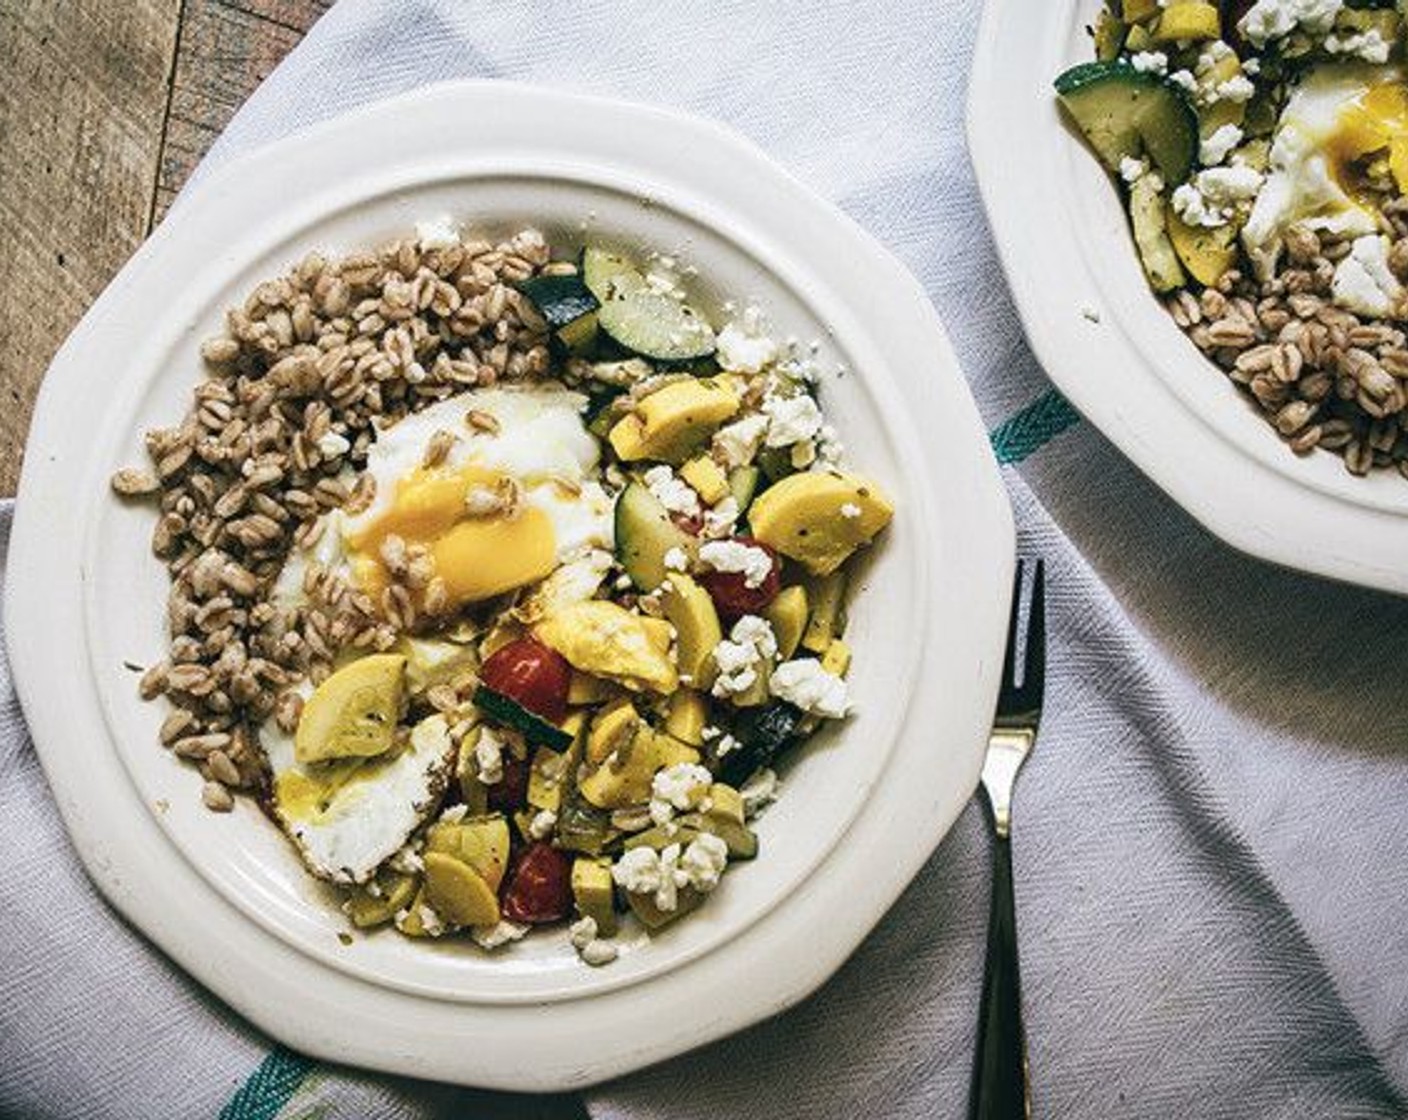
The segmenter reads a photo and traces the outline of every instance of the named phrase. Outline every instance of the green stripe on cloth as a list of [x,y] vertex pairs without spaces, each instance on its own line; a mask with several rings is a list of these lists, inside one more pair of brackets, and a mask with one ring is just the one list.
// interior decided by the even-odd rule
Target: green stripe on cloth
[[[264,1059],[220,1113],[220,1120],[274,1120],[317,1063],[282,1047],[276,1047]],[[1005,465],[1021,462],[1080,419],[1079,415],[1058,391],[1052,388],[988,433],[997,462]]]
[[1080,416],[1057,390],[1051,388],[989,433],[990,442],[998,462],[1005,465],[1019,463],[1080,420]]
[[316,1065],[314,1061],[279,1046],[272,1049],[221,1111],[219,1120],[274,1120]]

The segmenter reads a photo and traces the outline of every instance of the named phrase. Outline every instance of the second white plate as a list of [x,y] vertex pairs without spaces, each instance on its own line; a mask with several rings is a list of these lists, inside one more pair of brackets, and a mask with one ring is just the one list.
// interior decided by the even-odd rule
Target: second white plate
[[1066,67],[1093,57],[1087,28],[1094,20],[1102,0],[987,0],[971,75],[968,108],[969,148],[1005,271],[1031,344],[1047,373],[1080,412],[1103,431],[1129,459],[1211,531],[1251,555],[1307,572],[1403,594],[1408,590],[1408,481],[1394,471],[1356,479],[1332,453],[1295,457],[1229,380],[1197,351],[1153,297],[1142,274],[1117,190],[1083,142],[1062,119],[1051,82]]

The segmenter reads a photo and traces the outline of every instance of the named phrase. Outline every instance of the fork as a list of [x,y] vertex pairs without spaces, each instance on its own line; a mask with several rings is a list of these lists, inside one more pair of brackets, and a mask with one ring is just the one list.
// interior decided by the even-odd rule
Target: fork
[[[1045,661],[1044,564],[1039,559],[1032,563],[1018,561],[1001,687],[981,780],[994,834],[994,861],[987,952],[969,1113],[971,1120],[1023,1120],[1030,1115],[1027,1052],[1022,1020],[1010,835],[1012,795],[1018,773],[1035,742],[1042,703]],[[1018,678],[1017,659],[1025,578],[1029,568],[1032,573],[1025,632],[1025,664]]]

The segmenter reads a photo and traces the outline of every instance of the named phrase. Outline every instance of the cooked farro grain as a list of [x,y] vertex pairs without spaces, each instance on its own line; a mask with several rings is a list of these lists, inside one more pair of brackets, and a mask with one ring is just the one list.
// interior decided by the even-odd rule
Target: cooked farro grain
[[[1266,417],[1295,453],[1304,455],[1317,448],[1339,453],[1352,474],[1363,475],[1374,469],[1396,468],[1408,478],[1408,338],[1402,319],[1366,321],[1331,302],[1334,264],[1350,250],[1349,242],[1295,226],[1288,237],[1286,258],[1275,278],[1260,284],[1236,270],[1227,272],[1217,286],[1197,295],[1186,289],[1172,293],[1165,301],[1168,312],[1194,343],[1259,405]],[[1389,256],[1391,268],[1401,277],[1408,277],[1408,228],[1403,227],[1408,204],[1391,208],[1396,234]]]

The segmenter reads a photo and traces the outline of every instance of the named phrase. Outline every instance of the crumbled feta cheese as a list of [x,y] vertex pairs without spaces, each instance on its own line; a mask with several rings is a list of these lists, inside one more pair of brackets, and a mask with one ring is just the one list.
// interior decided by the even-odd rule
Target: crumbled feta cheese
[[703,741],[708,742],[720,737],[723,734],[720,728],[713,725],[706,725],[701,732],[701,737]]
[[706,893],[716,887],[727,863],[727,844],[717,837],[705,833],[696,837],[684,850],[679,843],[670,844],[658,853],[652,848],[642,846],[623,853],[612,869],[614,882],[630,893],[651,895],[655,906],[662,911],[674,911],[678,904],[678,890],[687,887]]
[[1191,95],[1197,92],[1197,82],[1193,74],[1188,69],[1181,69],[1168,74],[1168,80],[1174,84],[1179,86]]
[[663,565],[667,571],[684,572],[688,570],[688,559],[682,548],[673,545],[663,556]]
[[823,424],[823,417],[815,401],[805,392],[792,397],[771,397],[764,402],[763,410],[768,416],[769,424],[765,442],[768,447],[785,447],[817,435]]
[[846,683],[843,679],[824,670],[818,661],[813,659],[798,659],[781,663],[775,668],[769,683],[771,695],[789,702],[806,712],[827,718],[839,719],[847,715],[850,709]]
[[316,443],[319,452],[324,459],[333,459],[345,454],[350,450],[351,444],[345,437],[335,431],[329,430],[319,437]]
[[1225,59],[1233,56],[1235,53],[1229,45],[1221,40],[1213,40],[1205,46],[1199,55],[1197,63],[1197,71],[1200,75],[1211,70]]
[[528,933],[530,925],[502,919],[496,925],[471,927],[470,934],[475,943],[485,950],[492,950],[521,939]]
[[1353,57],[1374,64],[1382,65],[1388,61],[1392,45],[1384,39],[1377,28],[1371,28],[1363,32],[1340,36],[1332,33],[1323,40],[1327,53]]
[[734,624],[729,638],[718,643],[713,654],[718,672],[712,691],[715,696],[723,698],[746,691],[757,680],[759,665],[777,654],[776,638],[771,626],[766,620],[754,615],[745,615]]
[[423,904],[418,907],[416,912],[425,933],[432,937],[438,937],[446,933],[446,928],[439,914],[428,905]]
[[1333,300],[1338,305],[1369,318],[1381,318],[1389,316],[1403,293],[1403,287],[1388,266],[1388,239],[1381,234],[1358,237],[1353,243],[1351,253],[1339,262],[1332,281]]
[[497,784],[503,777],[503,754],[507,744],[487,725],[481,725],[479,737],[475,747],[475,758],[478,780],[485,785]]
[[1132,184],[1140,178],[1148,169],[1148,161],[1130,156],[1126,156],[1121,159],[1119,167],[1120,176],[1125,183]]
[[1250,77],[1255,77],[1260,73],[1261,65],[1259,58],[1251,57],[1242,61],[1241,66],[1243,73]]
[[716,340],[716,356],[720,367],[726,371],[751,374],[759,373],[777,358],[777,346],[772,340],[746,329],[737,322],[729,322],[719,333]]
[[859,518],[862,513],[861,508],[854,503],[847,502],[842,505],[839,512],[843,518],[852,519]]
[[776,799],[779,784],[775,771],[765,767],[757,771],[747,779],[739,789],[746,819],[758,816],[766,806]]
[[1243,75],[1239,74],[1230,78],[1216,86],[1211,93],[1209,101],[1213,103],[1223,101],[1236,103],[1249,101],[1256,93],[1255,85]]
[[441,814],[440,821],[444,823],[454,824],[463,821],[468,812],[468,806],[464,804],[459,804],[447,809]]
[[689,886],[698,891],[707,893],[716,887],[726,867],[728,852],[727,845],[720,837],[707,833],[700,833],[683,851],[678,859],[676,882],[679,887]]
[[844,446],[840,440],[833,426],[827,424],[822,427],[819,435],[818,460],[821,464],[831,466],[839,463],[844,453]]
[[557,820],[557,813],[548,809],[542,809],[537,812],[529,822],[528,833],[531,838],[537,840],[544,840],[551,836]]
[[1211,136],[1201,141],[1199,158],[1204,167],[1213,167],[1223,162],[1231,151],[1240,144],[1244,134],[1242,129],[1231,123],[1220,126]]
[[1344,0],[1257,0],[1237,24],[1237,29],[1243,38],[1256,47],[1262,48],[1271,40],[1285,37],[1297,29],[1313,35],[1323,34],[1331,30],[1338,15],[1344,5]]
[[1263,175],[1251,168],[1239,165],[1209,168],[1199,172],[1190,182],[1181,185],[1173,192],[1172,203],[1175,212],[1186,224],[1210,228],[1225,225],[1235,217],[1239,206],[1254,200],[1263,182]]
[[722,759],[732,752],[740,748],[741,744],[739,740],[731,734],[724,734],[719,740],[715,748],[715,758]]
[[718,430],[713,439],[713,449],[729,468],[742,467],[751,463],[759,448],[768,427],[768,418],[760,414],[753,414],[736,421]]
[[613,881],[628,893],[653,894],[659,890],[665,877],[661,864],[660,854],[648,846],[642,846],[625,851],[614,864],[612,870]]
[[619,952],[616,946],[610,942],[600,939],[593,939],[579,950],[579,956],[584,963],[593,967],[599,967],[613,962],[618,958]]
[[703,536],[708,539],[715,539],[727,536],[732,533],[741,511],[735,498],[730,495],[726,497],[711,509],[705,509],[703,517]]
[[594,918],[586,915],[568,925],[569,939],[574,948],[580,950],[597,937],[598,931],[598,925]]
[[423,859],[412,843],[406,843],[386,862],[389,868],[402,874],[416,874],[424,870]]
[[1165,53],[1156,51],[1142,51],[1130,56],[1130,65],[1138,72],[1162,75],[1167,74],[1168,64],[1168,57]]
[[676,763],[663,768],[656,773],[652,780],[652,798],[666,802],[676,810],[685,811],[696,807],[706,798],[713,777],[705,767],[691,763]]
[[761,586],[773,570],[773,559],[764,549],[735,540],[706,541],[699,549],[700,562],[714,571],[743,574],[746,588],[755,589]]
[[459,227],[449,215],[442,215],[416,223],[415,227],[417,239],[425,250],[448,248],[459,244]]
[[645,485],[667,510],[687,516],[696,516],[701,512],[698,494],[667,465],[658,465],[645,472],[643,479]]

